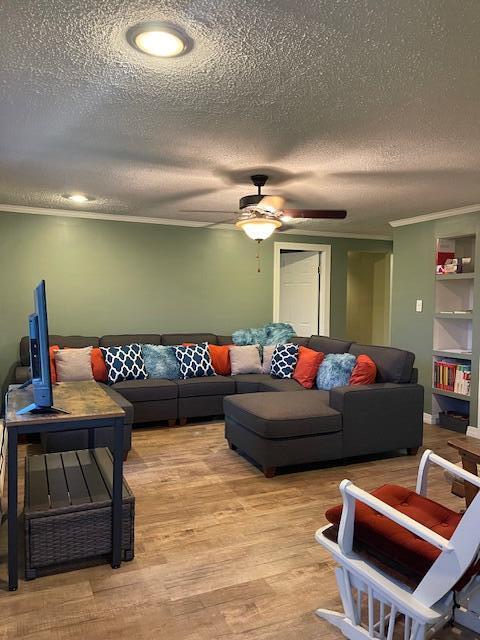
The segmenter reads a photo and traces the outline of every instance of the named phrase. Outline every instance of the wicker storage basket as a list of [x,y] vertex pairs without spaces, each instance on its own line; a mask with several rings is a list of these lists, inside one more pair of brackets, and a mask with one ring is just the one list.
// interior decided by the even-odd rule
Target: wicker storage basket
[[[108,448],[31,456],[26,458],[25,475],[25,579],[34,579],[42,571],[63,570],[76,561],[84,560],[112,553],[112,525],[111,500],[113,469],[112,457]],[[123,491],[122,549],[125,561],[134,558],[134,515],[135,499],[124,479]]]

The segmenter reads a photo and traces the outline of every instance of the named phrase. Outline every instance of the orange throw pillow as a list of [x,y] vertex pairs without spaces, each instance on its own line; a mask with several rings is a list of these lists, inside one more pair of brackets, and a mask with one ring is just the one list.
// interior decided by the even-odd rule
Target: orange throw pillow
[[352,372],[349,383],[351,385],[367,385],[375,383],[377,371],[374,361],[368,355],[359,355],[357,358],[356,363]]
[[293,375],[293,379],[294,379],[305,388],[311,389],[314,385],[319,367],[324,358],[324,354],[300,345],[298,353],[298,360]]
[[108,383],[108,374],[104,358],[100,348],[98,347],[93,347],[91,351],[91,359],[92,371],[95,381],[99,382]]
[[224,375],[226,376],[231,375],[230,352],[229,345],[215,345],[209,344],[208,347],[213,367],[215,371],[218,375]]
[[56,384],[57,383],[57,379],[55,361],[55,352],[60,350],[60,347],[57,345],[53,345],[49,347],[50,370],[51,384]]

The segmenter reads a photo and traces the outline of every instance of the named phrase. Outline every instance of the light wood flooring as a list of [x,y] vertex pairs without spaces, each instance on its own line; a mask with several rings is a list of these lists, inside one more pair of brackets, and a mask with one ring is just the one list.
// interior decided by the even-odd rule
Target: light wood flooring
[[[125,465],[125,475],[136,497],[136,558],[114,571],[107,564],[21,583],[18,593],[6,591],[6,524],[0,530],[0,637],[38,640],[103,639],[117,638],[180,640],[331,640],[344,637],[312,613],[318,606],[339,609],[339,600],[334,582],[334,565],[325,551],[314,540],[314,531],[324,523],[324,510],[339,501],[338,483],[346,476],[368,491],[388,480],[414,487],[419,457],[400,457],[284,473],[266,480],[259,470],[226,446],[221,421],[172,428],[135,429],[132,450]],[[425,445],[455,462],[455,452],[445,444],[452,433],[426,425]],[[431,495],[459,509],[463,501],[451,495],[440,473],[432,474]],[[441,638],[473,638],[468,634],[456,635],[450,629]]]

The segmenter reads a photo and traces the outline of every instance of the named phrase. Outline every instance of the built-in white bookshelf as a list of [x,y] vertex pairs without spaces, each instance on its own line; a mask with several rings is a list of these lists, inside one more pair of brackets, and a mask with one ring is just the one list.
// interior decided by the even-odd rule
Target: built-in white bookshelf
[[[453,236],[436,238],[436,265],[447,257],[456,259],[460,264],[458,272],[438,274],[435,277],[435,301],[433,321],[432,382],[432,417],[435,422],[448,422],[451,415],[466,416],[465,426],[475,424],[477,419],[478,371],[473,355],[475,348],[475,326],[476,322],[474,305],[475,293],[475,264],[476,238],[475,234],[461,236]],[[471,258],[462,264],[462,258]]]

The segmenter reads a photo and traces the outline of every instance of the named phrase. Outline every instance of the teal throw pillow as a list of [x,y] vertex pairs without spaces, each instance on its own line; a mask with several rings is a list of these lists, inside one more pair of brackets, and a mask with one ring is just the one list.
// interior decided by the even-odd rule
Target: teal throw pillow
[[327,354],[321,364],[317,374],[316,384],[318,389],[329,390],[336,387],[347,386],[354,367],[356,362],[356,357],[348,353],[342,354]]
[[167,346],[148,344],[142,344],[142,353],[145,365],[149,378],[160,378],[172,380],[181,378],[180,370],[180,366],[175,354],[174,346]]

